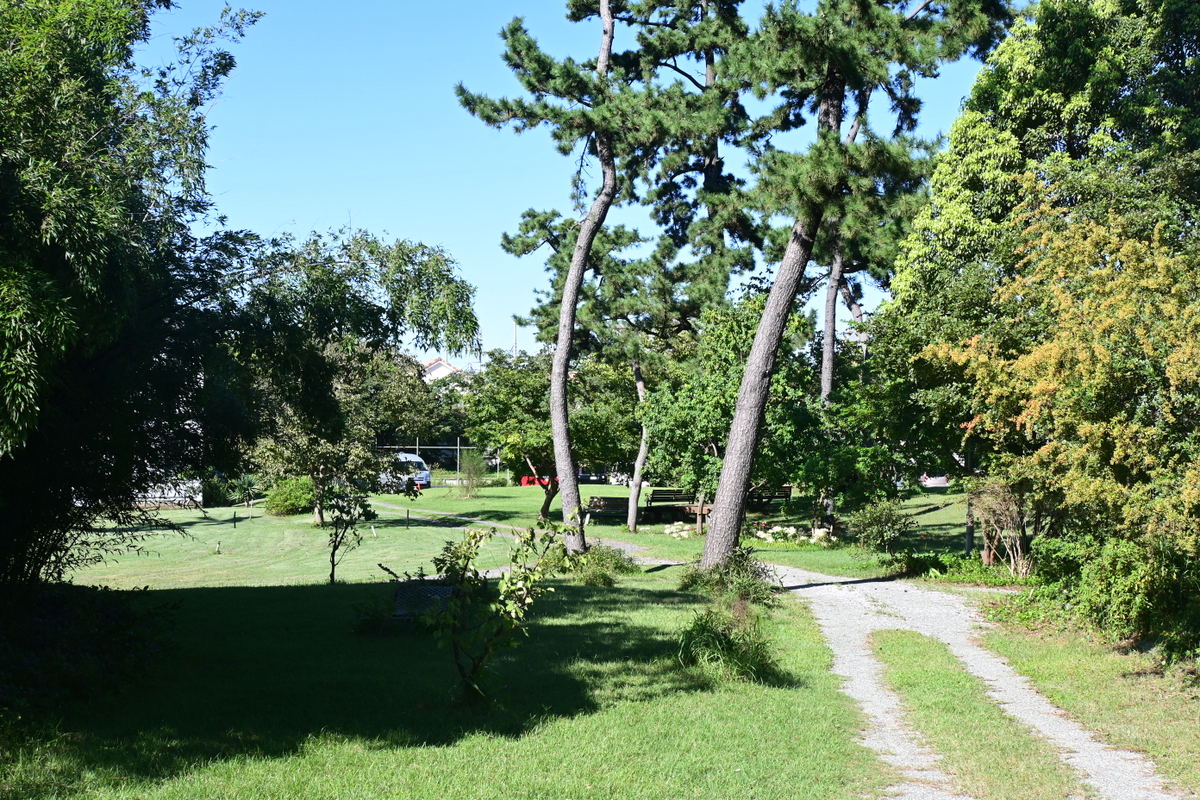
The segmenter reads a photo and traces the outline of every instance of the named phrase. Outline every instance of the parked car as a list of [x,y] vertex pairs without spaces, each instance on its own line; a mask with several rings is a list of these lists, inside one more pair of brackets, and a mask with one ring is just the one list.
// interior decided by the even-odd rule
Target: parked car
[[398,482],[406,478],[413,481],[417,489],[428,489],[431,485],[431,474],[426,464],[420,456],[415,454],[401,452],[392,454],[393,462],[395,468],[392,473],[383,475],[384,483]]

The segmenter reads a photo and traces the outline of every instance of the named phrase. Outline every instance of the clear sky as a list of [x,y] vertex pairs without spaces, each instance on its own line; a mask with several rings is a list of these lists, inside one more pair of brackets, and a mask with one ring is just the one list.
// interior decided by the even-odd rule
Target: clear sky
[[[523,16],[529,29],[552,54],[589,58],[598,46],[598,23],[568,23],[561,0],[503,3],[483,1],[347,0],[338,4],[308,0],[247,0],[245,6],[266,14],[232,50],[239,64],[210,110],[209,189],[232,227],[251,229],[265,236],[351,226],[444,247],[458,260],[463,276],[477,287],[476,304],[485,349],[513,345],[512,314],[528,312],[536,291],[548,282],[540,257],[513,258],[499,250],[500,233],[514,230],[522,210],[529,208],[568,210],[572,161],[559,155],[544,130],[518,135],[488,128],[461,109],[452,90],[457,81],[490,95],[517,94],[520,88],[502,61],[499,30],[515,15]],[[948,131],[979,65],[967,62],[946,67],[942,78],[918,89],[925,102],[920,134]],[[180,8],[158,14],[143,61],[153,63],[174,36],[215,20],[224,4],[211,0],[180,0]],[[535,349],[532,330],[518,333],[518,346]]]

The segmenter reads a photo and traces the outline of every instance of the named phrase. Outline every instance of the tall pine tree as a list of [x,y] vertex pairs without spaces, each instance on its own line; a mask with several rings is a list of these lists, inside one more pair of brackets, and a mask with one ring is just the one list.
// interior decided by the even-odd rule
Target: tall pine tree
[[[1005,0],[923,0],[895,5],[861,0],[820,0],[813,11],[804,11],[796,1],[768,8],[756,33],[728,56],[723,77],[753,90],[760,99],[777,98],[778,104],[748,125],[746,143],[755,159],[757,205],[766,214],[786,214],[793,219],[742,380],[702,563],[709,566],[725,559],[737,545],[748,486],[776,356],[789,317],[826,221],[845,218],[845,198],[874,195],[881,185],[915,180],[913,142],[907,134],[914,128],[921,101],[913,94],[913,78],[936,75],[939,65],[969,52],[981,54],[993,45],[1010,15]],[[867,117],[867,105],[875,95],[888,98],[897,120],[891,137],[873,132]],[[802,150],[786,151],[776,143],[787,133],[811,122],[816,124],[812,143]],[[849,111],[854,135],[844,129]]]

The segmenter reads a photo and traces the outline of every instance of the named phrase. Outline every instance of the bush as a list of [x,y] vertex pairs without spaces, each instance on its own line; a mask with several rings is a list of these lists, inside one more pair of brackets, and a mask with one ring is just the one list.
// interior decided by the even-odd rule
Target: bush
[[557,554],[547,560],[547,568],[552,571],[577,576],[582,584],[587,586],[608,587],[615,586],[615,575],[639,573],[641,569],[629,555],[620,549],[604,545],[592,545],[585,553],[577,555]]
[[916,524],[904,511],[898,501],[877,501],[850,515],[847,519],[849,527],[861,546],[878,552],[895,553],[904,537],[915,529]]
[[752,557],[753,549],[749,547],[739,547],[724,561],[712,567],[702,569],[697,566],[690,567],[681,577],[680,590],[706,590],[715,600],[729,595],[737,600],[767,606],[776,605],[778,588],[773,581],[774,576],[768,566]]
[[711,606],[697,613],[689,625],[678,634],[678,656],[680,663],[686,666],[699,666],[721,678],[734,678],[762,682],[778,680],[780,672],[769,642],[762,629],[761,616],[745,601],[736,601],[730,608]]
[[311,479],[307,477],[282,479],[266,494],[265,507],[268,513],[275,516],[286,516],[304,513],[313,510],[315,499],[313,485]]
[[482,478],[479,480],[477,485],[481,488],[501,488],[509,486],[509,478],[502,476],[492,476],[490,477]]
[[201,479],[201,503],[205,508],[232,506],[234,502],[228,482],[216,473],[211,473],[205,477]]

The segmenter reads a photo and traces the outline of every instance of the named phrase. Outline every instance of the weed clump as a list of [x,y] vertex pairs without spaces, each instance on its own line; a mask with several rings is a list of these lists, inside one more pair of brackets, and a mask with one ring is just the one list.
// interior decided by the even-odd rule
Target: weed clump
[[635,574],[642,571],[633,558],[620,549],[605,545],[593,545],[583,554],[563,554],[553,558],[552,562],[547,565],[550,570],[575,577],[585,586],[608,588],[614,586],[618,575]]
[[739,547],[725,560],[711,567],[703,568],[693,565],[683,575],[680,582],[680,589],[686,591],[700,590],[709,594],[715,599],[725,595],[747,602],[769,607],[776,605],[778,588],[772,581],[773,576],[769,566],[752,557],[753,547]]
[[697,666],[719,679],[739,679],[760,682],[777,679],[781,674],[769,638],[764,629],[767,609],[778,605],[778,587],[774,585],[769,567],[752,557],[752,547],[738,548],[724,561],[710,568],[691,567],[683,576],[680,586],[681,590],[699,590],[709,594],[709,602],[677,636],[679,662],[686,666]]

